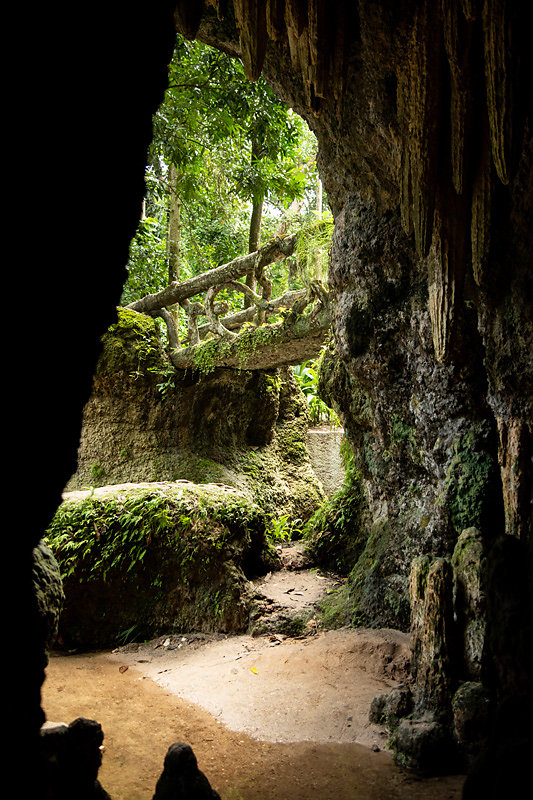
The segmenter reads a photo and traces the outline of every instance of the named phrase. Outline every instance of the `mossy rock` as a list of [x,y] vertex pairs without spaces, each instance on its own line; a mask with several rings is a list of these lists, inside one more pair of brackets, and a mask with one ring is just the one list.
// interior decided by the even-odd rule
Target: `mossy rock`
[[366,534],[364,523],[366,507],[362,483],[349,450],[345,450],[344,464],[345,468],[345,479],[343,485],[311,518],[305,528],[306,552],[313,561],[323,567],[334,571],[341,575],[347,575],[353,567],[365,546]]
[[453,527],[458,533],[470,527],[475,527],[484,530],[492,530],[502,519],[499,483],[499,471],[489,426],[482,422],[471,425],[469,430],[454,440],[452,456],[449,463],[444,484],[444,491],[438,504],[448,509]]
[[168,362],[162,344],[157,323],[154,319],[146,315],[127,309],[119,307],[117,311],[117,320],[102,337],[102,351],[97,368],[97,376],[102,380],[105,376],[124,375],[136,379],[151,379],[155,376],[159,378],[169,369]]
[[58,510],[47,533],[47,541],[61,568],[66,600],[58,632],[65,646],[83,648],[112,646],[126,639],[151,637],[167,631],[242,632],[247,630],[251,599],[249,578],[263,574],[277,565],[279,558],[267,539],[265,514],[243,494],[227,487],[181,483],[128,484],[69,494]]

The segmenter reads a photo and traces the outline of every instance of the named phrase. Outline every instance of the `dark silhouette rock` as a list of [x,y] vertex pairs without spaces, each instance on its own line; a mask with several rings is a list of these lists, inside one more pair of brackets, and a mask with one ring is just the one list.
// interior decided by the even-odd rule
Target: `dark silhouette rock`
[[170,746],[165,757],[163,771],[157,783],[153,800],[220,800],[220,795],[212,789],[206,776],[199,770],[196,757],[191,747],[184,743],[177,742]]
[[462,684],[454,695],[452,702],[455,735],[459,746],[464,754],[466,762],[470,763],[479,753],[487,743],[488,739],[490,719],[490,695],[480,682],[469,681]]
[[61,725],[41,730],[41,757],[47,789],[46,797],[53,800],[112,800],[97,778],[102,759],[101,748],[104,737],[101,726],[98,722],[80,717],[72,722],[69,726]]

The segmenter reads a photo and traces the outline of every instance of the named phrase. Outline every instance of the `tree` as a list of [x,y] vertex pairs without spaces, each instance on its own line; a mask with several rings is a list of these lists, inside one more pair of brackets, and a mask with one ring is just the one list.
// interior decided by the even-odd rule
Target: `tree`
[[[274,335],[262,337],[270,343],[256,364],[294,363],[294,358],[307,359],[317,353],[330,322],[326,294],[311,274],[306,275],[310,265],[315,265],[313,237],[306,236],[306,253],[300,238],[291,233],[297,219],[315,220],[320,199],[317,195],[316,141],[303,121],[276,98],[262,78],[252,84],[245,76],[240,62],[201,43],[178,38],[169,71],[169,88],[152,124],[154,134],[147,171],[146,215],[132,244],[128,269],[130,277],[121,302],[131,308],[162,319],[172,361],[179,369],[196,362],[196,348],[208,337],[217,337],[220,348],[210,346],[214,362],[230,364],[242,361],[242,352],[228,353],[228,343],[243,326],[257,326],[267,321],[278,326]],[[274,349],[283,343],[286,362]],[[299,318],[313,301],[316,310]],[[299,262],[305,267],[301,276],[295,266]],[[275,238],[261,247],[261,238]],[[326,225],[326,241],[331,232],[331,224]]]
[[[147,215],[133,245],[128,270],[130,278],[123,299],[131,303],[134,285],[137,297],[165,287],[160,266],[161,252],[156,236],[168,236],[167,252],[170,275],[186,277],[229,261],[241,253],[255,251],[261,242],[261,222],[264,236],[273,236],[279,218],[295,198],[310,195],[308,206],[312,203],[316,174],[313,156],[317,144],[303,122],[277,99],[263,80],[251,83],[246,79],[241,63],[198,42],[189,42],[178,36],[169,72],[169,87],[164,101],[154,118],[154,134],[147,177]],[[140,256],[145,255],[144,270]]]

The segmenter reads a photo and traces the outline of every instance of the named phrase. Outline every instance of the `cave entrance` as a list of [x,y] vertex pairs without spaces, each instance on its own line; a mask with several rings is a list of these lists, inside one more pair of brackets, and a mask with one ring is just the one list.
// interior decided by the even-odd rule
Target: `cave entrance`
[[[52,655],[42,702],[49,721],[67,721],[80,715],[99,720],[107,738],[100,780],[114,798],[149,797],[161,771],[164,748],[174,740],[191,743],[201,766],[224,798],[285,798],[290,784],[292,797],[382,798],[384,784],[398,797],[406,785],[385,749],[386,732],[369,721],[369,705],[378,691],[397,685],[408,672],[408,636],[395,631],[348,630],[340,626],[334,603],[326,626],[319,603],[345,589],[346,575],[316,570],[298,537],[304,524],[327,500],[312,468],[307,447],[308,422],[340,424],[316,393],[316,357],[325,343],[329,322],[324,274],[332,225],[316,170],[314,138],[295,115],[283,108],[260,81],[252,89],[231,61],[198,43],[179,39],[170,74],[171,90],[155,119],[142,220],[131,246],[128,274],[117,321],[106,335],[91,397],[85,409],[78,464],[47,537],[62,567],[66,602],[60,625],[60,650]],[[447,797],[458,781],[450,777],[431,787],[432,797]],[[410,783],[410,798],[427,797],[425,785]]]
[[[42,700],[50,724],[80,716],[100,720],[107,740],[100,780],[115,797],[152,790],[162,765],[163,748],[175,740],[190,741],[208,773],[220,764],[219,784],[229,797],[253,797],[258,785],[263,796],[281,797],[289,780],[303,796],[328,785],[338,798],[348,797],[361,741],[375,749],[373,764],[390,780],[391,762],[378,754],[381,733],[368,729],[367,704],[380,685],[379,669],[370,678],[361,671],[353,694],[353,636],[333,631],[324,639],[318,603],[342,586],[344,579],[332,572],[319,572],[306,556],[301,538],[305,524],[327,498],[307,453],[309,427],[341,436],[338,418],[317,395],[318,357],[327,337],[327,268],[332,219],[316,168],[316,141],[303,121],[277,101],[264,82],[248,84],[238,64],[205,46],[178,38],[170,72],[170,89],[154,120],[154,139],[149,154],[142,218],[131,245],[121,309],[105,340],[91,396],[85,410],[77,467],[66,488],[65,499],[47,535],[61,566],[66,599]],[[211,285],[202,278],[248,254],[252,266]],[[186,283],[201,290],[147,309],[144,300]],[[232,365],[226,366],[228,344],[242,327],[245,337]],[[349,776],[333,777],[331,746]],[[325,462],[323,439],[315,449],[317,464]],[[366,639],[359,648],[359,667],[365,659]],[[263,340],[245,336],[263,330]],[[277,251],[263,249],[274,239]]]

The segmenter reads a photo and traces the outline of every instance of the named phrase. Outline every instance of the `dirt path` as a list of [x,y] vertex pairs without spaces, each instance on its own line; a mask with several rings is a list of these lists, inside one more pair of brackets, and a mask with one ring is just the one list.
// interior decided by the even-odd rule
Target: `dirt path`
[[[194,748],[200,767],[224,800],[395,800],[460,800],[462,777],[455,776],[421,782],[395,768],[388,752],[375,752],[359,744],[302,742],[280,743],[259,740],[245,733],[233,730],[200,706],[187,701],[146,677],[134,666],[121,673],[118,655],[99,653],[86,655],[52,656],[43,690],[43,706],[49,720],[67,723],[80,716],[98,720],[103,726],[105,748],[100,778],[103,785],[115,800],[151,800],[167,747],[174,741],[185,741]],[[299,678],[296,670],[288,670],[293,677],[287,681],[283,689],[288,711],[296,711],[291,699]]]
[[[284,552],[286,568],[255,583],[263,622],[272,623],[267,634],[259,636],[173,635],[103,653],[51,656],[43,691],[43,707],[49,721],[70,723],[80,715],[101,722],[105,736],[105,752],[99,778],[114,800],[151,800],[168,745],[180,740],[192,745],[200,766],[225,800],[460,800],[462,776],[420,781],[396,769],[386,748],[386,732],[369,722],[368,713],[372,697],[406,679],[410,650],[408,636],[397,631],[350,629],[318,631],[313,614],[314,604],[336,585],[336,579],[306,568],[297,546]],[[305,612],[305,634],[296,639],[276,631],[276,627]]]
[[258,637],[238,636],[212,640],[179,636],[122,649],[114,653],[117,664],[135,668],[143,675],[178,697],[197,705],[234,731],[244,732],[260,740],[275,742],[293,742],[297,741],[358,743],[381,749],[386,743],[386,731],[368,721],[371,699],[405,679],[410,649],[407,636],[396,631],[345,630],[318,632],[305,638],[295,639],[274,635]]

